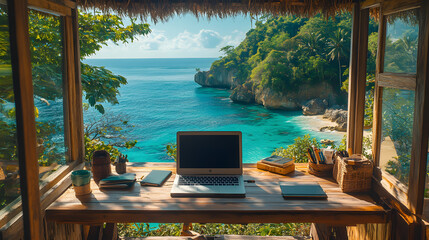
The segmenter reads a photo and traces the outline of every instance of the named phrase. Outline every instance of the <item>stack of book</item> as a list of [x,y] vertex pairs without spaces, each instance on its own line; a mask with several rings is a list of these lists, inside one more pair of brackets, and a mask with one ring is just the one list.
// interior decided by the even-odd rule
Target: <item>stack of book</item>
[[328,148],[325,149],[323,148],[320,149],[314,146],[307,149],[307,154],[310,162],[314,164],[333,164],[333,155],[335,151],[334,149]]
[[108,177],[101,180],[100,179],[99,186],[101,188],[128,188],[134,185],[134,184],[136,180],[136,174],[134,173],[124,173],[126,174],[116,175],[112,175]]
[[295,166],[294,161],[293,159],[287,158],[282,157],[273,155],[273,156],[268,157],[261,160],[257,162],[257,168],[263,170],[267,170],[267,171],[279,174],[285,175],[295,170]]

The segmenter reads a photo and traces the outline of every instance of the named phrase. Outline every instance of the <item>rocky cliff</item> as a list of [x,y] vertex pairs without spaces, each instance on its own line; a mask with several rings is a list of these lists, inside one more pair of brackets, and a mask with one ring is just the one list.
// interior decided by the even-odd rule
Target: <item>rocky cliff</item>
[[309,100],[317,98],[320,99],[324,99],[324,107],[323,112],[313,113],[309,109],[307,115],[323,114],[325,108],[336,103],[336,98],[337,98],[331,85],[322,82],[315,85],[302,85],[297,89],[289,91],[279,92],[267,87],[262,87],[257,83],[250,81],[245,82],[240,80],[235,77],[235,71],[229,71],[222,68],[217,68],[216,71],[205,71],[197,73],[194,78],[195,82],[204,87],[212,87],[229,89],[233,89],[232,93],[230,97],[234,102],[244,103],[248,104],[253,103],[259,104],[269,109],[299,110],[304,107]]

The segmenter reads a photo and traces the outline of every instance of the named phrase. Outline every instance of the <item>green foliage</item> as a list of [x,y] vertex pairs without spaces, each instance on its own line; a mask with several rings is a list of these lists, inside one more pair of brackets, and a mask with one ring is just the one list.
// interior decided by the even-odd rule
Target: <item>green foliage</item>
[[[273,236],[284,236],[288,235],[293,236],[308,236],[309,234],[310,224],[306,223],[269,224],[223,224],[217,223],[203,224],[193,223],[193,231],[206,235],[223,235],[227,234],[240,235]],[[150,229],[148,223],[126,223],[122,224],[118,224],[118,234],[122,237],[136,237],[159,236],[179,236],[182,229],[182,224],[159,224],[158,228],[154,229]]]
[[[370,135],[368,136],[364,136],[363,139],[363,154],[366,158],[371,159],[372,159],[372,136]],[[344,135],[339,146],[338,146],[337,150],[342,151],[347,151],[347,135]]]
[[172,158],[176,161],[177,159],[177,145],[174,143],[170,143],[166,145],[166,150],[165,150],[168,156]]
[[276,155],[289,158],[293,158],[297,163],[308,162],[307,148],[314,146],[316,147],[320,147],[319,143],[318,143],[316,138],[312,138],[309,134],[304,135],[306,136],[296,138],[294,139],[294,143],[288,146],[286,149],[282,147],[276,149],[272,154],[272,155]]
[[[227,46],[221,49],[225,56],[213,63],[210,69],[212,73],[221,68],[228,69],[235,72],[236,81],[241,84],[250,81],[254,82],[253,86],[272,89],[281,92],[294,91],[301,85],[306,84],[310,85],[322,82],[326,82],[334,87],[339,94],[343,75],[347,78],[348,72],[343,69],[343,65],[347,65],[349,60],[349,53],[351,26],[351,14],[343,13],[336,17],[327,19],[320,15],[310,18],[304,18],[292,16],[263,16],[255,24],[255,28],[247,32],[245,40],[238,47]],[[377,30],[375,22],[371,21],[370,26],[370,33]]]
[[88,163],[89,162],[91,161],[93,152],[99,150],[103,150],[107,151],[110,155],[110,159],[112,163],[118,156],[119,156],[120,152],[117,148],[98,139],[94,139],[92,140],[86,135],[84,136],[85,150],[85,159]]
[[[119,148],[125,148],[129,149],[136,146],[138,140],[132,140],[127,137],[128,134],[134,126],[129,124],[128,117],[125,115],[117,115],[110,113],[106,113],[88,119],[84,124],[85,148],[85,160],[89,162],[91,160],[92,154],[95,150],[106,150],[110,154],[112,163],[117,158],[120,153]],[[88,111],[88,104],[84,104],[84,110]]]
[[386,171],[390,173],[403,183],[408,184],[408,180],[410,168],[411,151],[412,143],[412,134],[414,114],[414,100],[415,98],[414,91],[387,88],[383,90],[383,96],[382,131],[382,142],[386,141],[386,144],[393,144],[396,157],[395,157],[387,162]]
[[[93,54],[99,50],[110,41],[116,44],[121,43],[128,43],[133,41],[139,36],[150,33],[149,24],[136,24],[136,19],[130,18],[131,24],[125,27],[122,19],[116,15],[103,15],[99,13],[93,14],[80,12],[79,17],[80,52],[83,59]],[[100,105],[105,102],[113,104],[119,103],[116,97],[119,93],[119,87],[127,83],[126,79],[122,76],[113,74],[112,72],[102,67],[97,67],[81,63],[82,73],[82,86],[86,98],[91,106],[100,106],[95,108],[103,114],[104,108]]]
[[[34,98],[48,104],[63,101],[63,56],[63,36],[62,23],[60,17],[29,10],[29,30]],[[11,65],[7,8],[0,4],[0,146],[0,161],[17,161],[16,140],[16,130],[13,87]],[[93,54],[110,41],[117,43],[126,43],[134,40],[138,36],[150,33],[149,24],[137,24],[135,19],[131,19],[131,25],[125,26],[121,18],[117,16],[86,13],[79,12],[80,50],[82,59]],[[117,96],[120,86],[127,83],[126,79],[102,67],[97,67],[81,63],[82,69],[82,86],[84,95],[90,106],[94,107],[99,113],[105,113],[103,103],[118,104]],[[65,154],[66,150],[65,142],[61,140],[64,136],[63,119],[45,115],[44,111],[35,108],[38,162],[40,166],[56,166],[52,163],[62,165],[66,164]],[[99,131],[86,132],[85,137],[86,159],[90,159],[90,155],[94,150],[105,149],[112,155],[112,161],[119,154],[118,147],[128,148],[135,147],[137,141],[124,138],[126,120],[121,125],[116,122],[100,123]],[[7,179],[0,181],[0,210],[20,195],[19,188],[18,168],[12,165],[2,168],[8,174]],[[112,139],[109,134],[117,137]]]

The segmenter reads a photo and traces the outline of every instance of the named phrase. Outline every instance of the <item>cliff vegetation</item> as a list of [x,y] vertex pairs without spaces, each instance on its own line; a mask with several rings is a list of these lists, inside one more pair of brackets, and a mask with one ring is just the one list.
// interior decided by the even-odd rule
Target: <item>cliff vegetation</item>
[[[227,88],[232,89],[231,99],[236,102],[261,104],[268,108],[293,110],[299,109],[309,100],[315,98],[326,99],[329,105],[346,103],[346,92],[341,90],[343,83],[348,77],[348,66],[350,55],[350,40],[352,19],[350,13],[342,13],[333,18],[327,18],[320,15],[310,18],[305,18],[290,16],[263,16],[255,23],[255,27],[247,32],[246,37],[237,47],[227,46],[221,49],[224,53],[223,57],[213,63],[209,71],[203,72],[199,71],[195,76],[195,81],[203,86]],[[372,20],[369,28],[371,34],[377,31],[377,26]],[[374,72],[374,61],[370,59],[368,71]],[[375,60],[375,52],[369,51],[369,57]]]

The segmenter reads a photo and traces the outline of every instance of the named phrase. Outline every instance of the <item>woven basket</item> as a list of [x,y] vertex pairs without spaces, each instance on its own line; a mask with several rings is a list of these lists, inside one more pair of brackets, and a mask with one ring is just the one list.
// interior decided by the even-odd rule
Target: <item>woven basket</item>
[[332,176],[332,172],[333,170],[334,164],[316,164],[310,161],[308,163],[308,173],[316,176],[323,177],[328,177]]
[[[371,185],[373,169],[373,162],[367,159],[361,155],[353,155],[352,157],[346,158],[337,157],[335,163],[333,171],[333,175],[343,192],[367,192],[371,189]],[[345,162],[349,159],[356,159],[357,157],[366,161],[358,165],[350,165]]]

